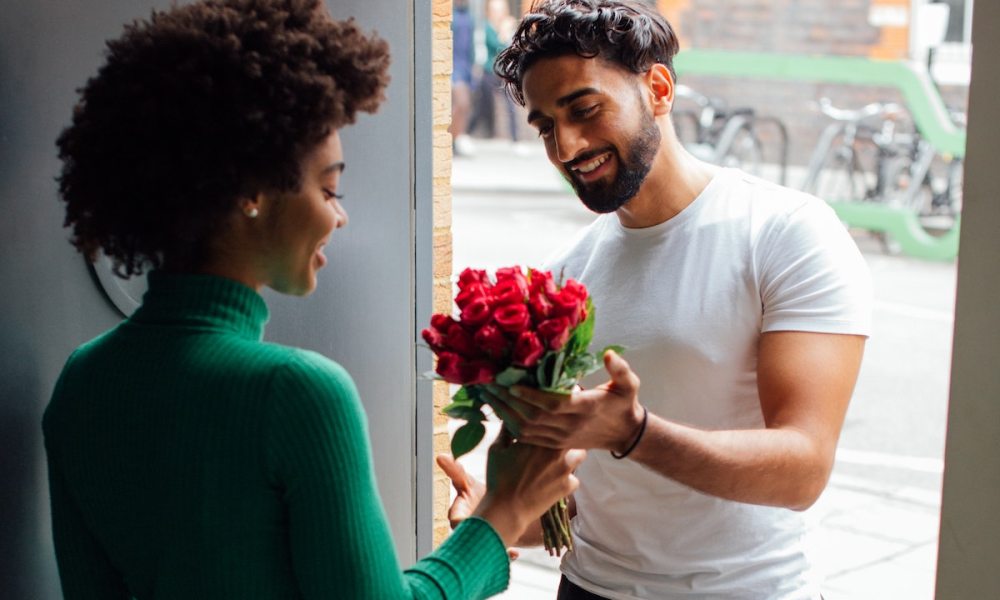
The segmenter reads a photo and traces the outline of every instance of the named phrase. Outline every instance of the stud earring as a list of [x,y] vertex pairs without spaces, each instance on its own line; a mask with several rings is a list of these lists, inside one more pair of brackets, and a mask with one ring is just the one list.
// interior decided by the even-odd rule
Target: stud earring
[[257,207],[250,207],[244,210],[245,215],[250,218],[255,218],[259,215],[259,211]]

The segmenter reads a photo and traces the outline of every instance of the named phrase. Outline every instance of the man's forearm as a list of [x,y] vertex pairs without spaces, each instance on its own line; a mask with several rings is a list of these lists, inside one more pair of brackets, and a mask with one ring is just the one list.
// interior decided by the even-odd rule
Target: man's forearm
[[804,433],[791,429],[771,429],[706,431],[677,424],[650,414],[647,429],[639,443],[628,458],[637,462],[664,476],[707,494],[735,501],[801,510],[807,508],[817,499],[827,483],[832,465],[832,452],[823,448]]

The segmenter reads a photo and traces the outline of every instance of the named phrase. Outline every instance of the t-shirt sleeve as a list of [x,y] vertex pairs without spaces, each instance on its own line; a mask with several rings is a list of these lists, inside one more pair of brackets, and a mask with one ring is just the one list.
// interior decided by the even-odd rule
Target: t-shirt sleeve
[[872,288],[868,267],[856,244],[831,208],[820,200],[810,198],[794,210],[774,218],[763,227],[756,250],[755,259],[763,311],[762,332],[790,330],[845,334],[871,335]]
[[483,598],[507,588],[509,569],[505,548],[493,528],[486,522],[475,518],[457,528],[441,547],[403,573],[398,563],[384,510],[379,499],[372,462],[365,415],[352,379],[340,366],[312,353],[303,353],[274,375],[270,416],[267,422],[266,449],[269,476],[280,491],[287,510],[293,569],[304,598]]

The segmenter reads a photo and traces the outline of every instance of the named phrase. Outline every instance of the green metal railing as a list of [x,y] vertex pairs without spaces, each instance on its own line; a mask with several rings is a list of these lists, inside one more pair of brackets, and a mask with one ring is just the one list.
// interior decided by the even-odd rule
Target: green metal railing
[[[675,68],[681,77],[686,74],[709,75],[726,77],[894,87],[900,91],[920,133],[939,153],[962,157],[965,150],[965,131],[954,125],[938,91],[924,69],[899,61],[876,60],[858,57],[818,56],[736,52],[691,49],[680,52],[675,59]],[[960,219],[943,236],[931,236],[921,226],[916,215],[909,211],[869,202],[830,202],[839,215],[849,226],[890,234],[904,253],[916,257],[935,260],[951,260],[957,256]]]

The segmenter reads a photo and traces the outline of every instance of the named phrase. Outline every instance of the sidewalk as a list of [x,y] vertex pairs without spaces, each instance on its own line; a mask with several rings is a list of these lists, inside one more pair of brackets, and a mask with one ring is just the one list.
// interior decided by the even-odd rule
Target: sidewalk
[[[825,600],[884,600],[890,598],[933,599],[939,522],[941,464],[939,460],[911,458],[841,449],[832,478],[822,497],[806,514],[815,529],[816,554],[827,574],[823,592]],[[453,164],[452,186],[456,197],[484,194],[571,195],[573,191],[549,163],[540,142],[531,139],[526,150],[515,155],[509,141],[474,139],[477,153],[471,157],[455,157]],[[559,578],[558,561],[539,549],[523,551],[520,559],[513,563],[510,590],[498,597],[508,600],[553,600]],[[879,469],[918,474],[924,477],[924,486],[885,483],[898,477],[878,478]],[[481,476],[487,443],[461,460],[472,473]],[[867,465],[871,477],[859,477],[858,472]],[[488,439],[495,435],[495,421],[488,430]],[[790,184],[798,181],[794,172],[789,175]],[[928,478],[937,482],[937,487],[925,484]]]

